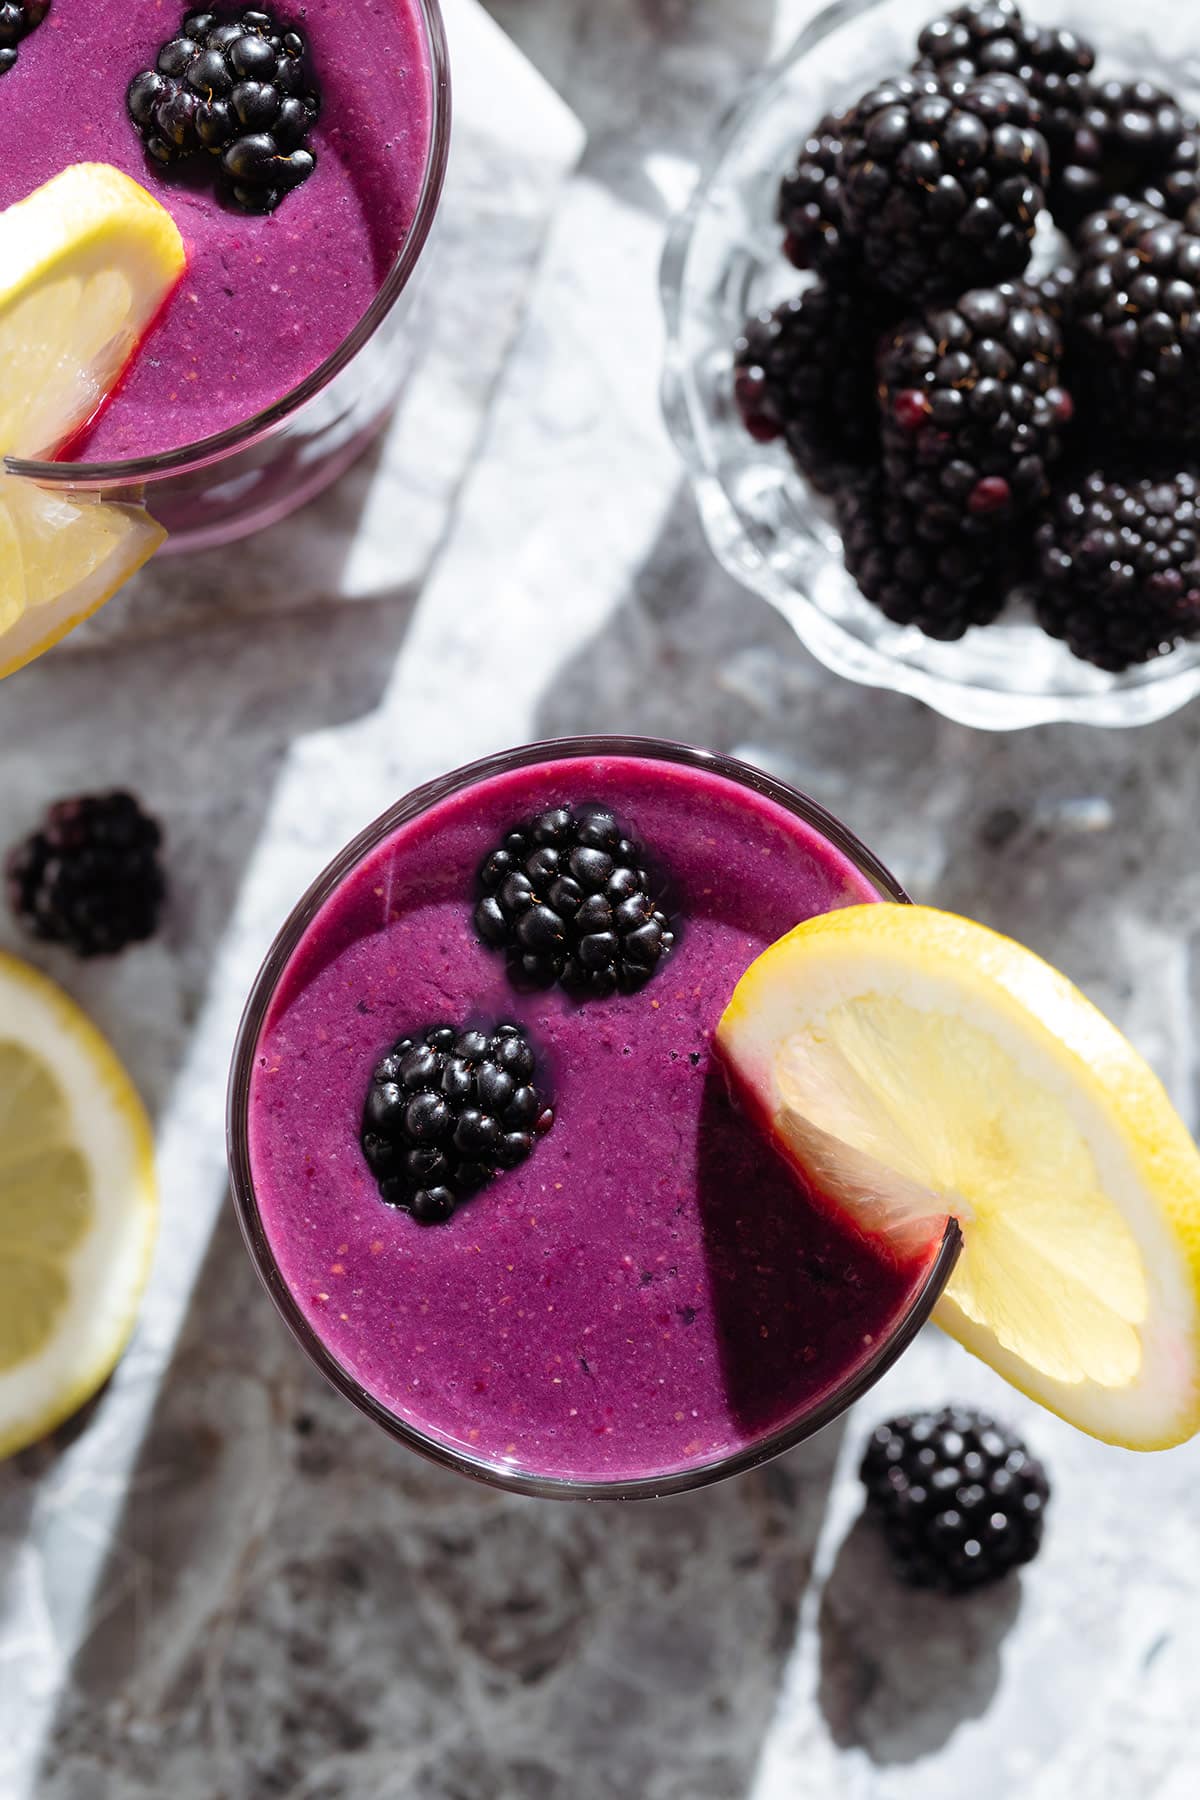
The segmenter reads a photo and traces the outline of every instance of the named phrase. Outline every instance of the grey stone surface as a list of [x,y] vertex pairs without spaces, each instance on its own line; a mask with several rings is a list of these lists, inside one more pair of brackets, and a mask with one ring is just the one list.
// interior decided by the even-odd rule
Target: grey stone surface
[[[796,781],[849,820],[919,898],[978,915],[1057,961],[1132,1033],[1195,1126],[1200,714],[1194,708],[1138,734],[1051,728],[1012,738],[978,737],[900,698],[837,685],[808,659],[777,615],[733,587],[709,560],[656,413],[655,266],[664,220],[738,80],[788,36],[808,8],[759,0],[495,0],[494,13],[588,128],[588,148],[551,231],[533,300],[433,573],[421,587],[280,620],[230,619],[188,637],[46,659],[0,693],[0,838],[10,839],[46,798],[90,780],[133,779],[169,821],[175,901],[165,941],[101,969],[40,956],[108,1028],[147,1093],[158,1122],[166,1214],[162,1248],[135,1346],[89,1418],[0,1472],[0,1795],[11,1800],[619,1800],[1185,1800],[1200,1775],[1194,1692],[1200,1648],[1196,1446],[1144,1459],[1094,1445],[1021,1400],[932,1331],[840,1426],[766,1470],[694,1496],[618,1510],[506,1499],[426,1467],[359,1419],[310,1373],[257,1288],[222,1202],[221,1089],[241,998],[283,912],[328,856],[385,803],[426,774],[534,734],[594,728],[667,733],[737,751]],[[1048,1458],[1057,1488],[1044,1555],[1019,1581],[956,1605],[895,1588],[859,1518],[854,1466],[868,1425],[888,1409],[952,1396],[996,1405]]]

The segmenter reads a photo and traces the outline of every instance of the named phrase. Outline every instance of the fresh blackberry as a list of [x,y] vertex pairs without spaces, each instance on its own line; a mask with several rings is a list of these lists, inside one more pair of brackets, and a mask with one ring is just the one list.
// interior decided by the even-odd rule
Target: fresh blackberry
[[1038,111],[1025,88],[1013,78],[996,75],[947,89],[932,75],[911,75],[881,85],[859,100],[848,120],[837,169],[844,232],[859,247],[869,279],[910,305],[960,293],[969,287],[1020,274],[1028,264],[1037,216],[1043,206],[1048,172],[1048,148],[1036,125]]
[[49,8],[50,0],[3,0],[0,4],[0,74],[8,72],[18,60],[18,44],[42,22]]
[[896,624],[914,625],[931,638],[948,641],[960,638],[972,626],[990,624],[1001,611],[1016,577],[1012,543],[967,515],[952,534],[941,530],[931,537],[919,512],[902,499],[890,494],[878,472],[843,488],[834,499],[846,567],[865,596]]
[[5,868],[8,896],[14,913],[35,937],[65,944],[83,957],[115,953],[154,934],[167,889],[159,858],[162,835],[159,826],[127,791],[115,791],[59,801],[49,809],[38,831],[9,852]]
[[919,512],[925,530],[939,537],[954,538],[966,516],[1001,527],[1031,511],[1048,493],[1048,473],[1062,453],[1062,434],[1072,415],[1072,401],[1060,382],[1062,340],[1059,326],[1033,289],[1019,283],[969,291],[956,304],[929,308],[917,319],[895,329],[882,346],[879,368],[884,468],[891,493]]
[[316,162],[305,142],[319,114],[319,97],[309,69],[304,35],[265,12],[248,8],[236,20],[207,10],[185,14],[179,32],[159,49],[155,67],[134,75],[127,92],[127,110],[152,159],[165,167],[207,155],[219,160],[219,183],[224,194],[245,212],[272,212],[286,194],[311,176]]
[[1077,397],[1087,408],[1096,428],[1110,434],[1119,429],[1128,439],[1185,445],[1196,441],[1200,411],[1200,236],[1146,206],[1121,200],[1106,211],[1090,217],[1078,235],[1079,265],[1069,335]]
[[983,1587],[1033,1559],[1040,1547],[1050,1486],[1043,1466],[1012,1431],[974,1410],[950,1406],[939,1411],[898,1416],[875,1428],[859,1471],[867,1492],[868,1511],[880,1525],[898,1575],[908,1584],[959,1593]]
[[1089,90],[1088,78],[1095,64],[1095,52],[1090,43],[1067,30],[1035,27],[1025,22],[1014,0],[970,0],[924,28],[917,43],[920,53],[915,70],[934,73],[944,80],[964,82],[981,75],[1002,74],[1020,79],[1042,111],[1039,128],[1047,141],[1053,165],[1072,139]]
[[1108,80],[1089,84],[1074,132],[1056,158],[1050,198],[1055,219],[1072,235],[1089,215],[1105,207],[1114,196],[1127,196],[1168,173],[1183,144],[1196,129],[1171,95],[1150,82]]
[[1026,283],[1036,294],[1038,304],[1063,328],[1069,320],[1076,286],[1076,272],[1074,267],[1062,264],[1046,272],[1034,283]]
[[797,268],[814,270],[830,278],[841,278],[855,270],[857,259],[842,230],[840,192],[835,168],[842,148],[845,113],[826,114],[799,149],[795,163],[781,181],[776,215],[784,230],[784,253]]
[[1195,121],[1187,119],[1185,132],[1171,154],[1149,179],[1134,191],[1133,198],[1173,219],[1182,221],[1190,231],[1200,234],[1200,128]]
[[799,468],[821,491],[834,491],[858,468],[877,457],[879,433],[874,387],[874,353],[880,325],[869,301],[855,292],[818,281],[796,298],[749,321],[735,347],[734,396],[745,427],[759,443],[783,438]]
[[1039,622],[1050,635],[1064,640],[1075,655],[1113,673],[1151,659],[1184,640],[1200,636],[1200,482],[1192,472],[1124,479],[1095,471],[1057,496],[1052,512],[1038,532],[1034,602]]
[[407,1211],[422,1225],[449,1219],[459,1201],[480,1190],[500,1173],[523,1162],[553,1123],[554,1113],[535,1084],[536,1059],[525,1033],[516,1025],[504,1023],[491,1032],[440,1024],[398,1040],[374,1068],[363,1114],[361,1147],[384,1202]]
[[481,893],[474,913],[476,929],[487,946],[508,951],[511,976],[522,986],[550,986],[557,982],[579,995],[605,996],[617,990],[632,991],[646,982],[674,946],[675,929],[655,896],[655,886],[645,866],[641,847],[626,837],[612,813],[603,808],[556,805],[509,832],[482,865],[479,876]]

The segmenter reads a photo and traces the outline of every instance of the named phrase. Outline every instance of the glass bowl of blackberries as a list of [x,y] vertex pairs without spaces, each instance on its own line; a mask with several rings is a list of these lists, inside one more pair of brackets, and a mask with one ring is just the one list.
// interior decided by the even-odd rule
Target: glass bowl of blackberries
[[813,655],[845,678],[909,693],[961,723],[1002,730],[1061,720],[1121,727],[1160,719],[1200,692],[1200,44],[1191,7],[1174,0],[971,0],[938,14],[936,0],[841,0],[816,18],[787,56],[739,99],[667,244],[661,277],[668,336],[662,400],[714,552],[730,574],[782,610]]

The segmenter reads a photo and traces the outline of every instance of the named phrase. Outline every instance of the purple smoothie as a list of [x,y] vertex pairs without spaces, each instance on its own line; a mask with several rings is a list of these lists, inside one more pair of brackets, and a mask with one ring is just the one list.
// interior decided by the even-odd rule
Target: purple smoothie
[[[74,162],[112,163],[141,183],[173,214],[186,243],[189,267],[121,385],[86,431],[71,442],[71,454],[94,462],[164,452],[239,423],[283,396],[333,352],[366,311],[405,239],[421,192],[430,146],[431,86],[428,47],[415,0],[276,0],[275,17],[299,24],[308,38],[322,96],[322,115],[309,141],[316,157],[316,172],[269,216],[252,216],[224,207],[210,186],[163,174],[146,156],[124,108],[128,82],[139,69],[153,67],[158,50],[190,9],[184,0],[54,0],[47,17],[21,44],[16,66],[0,79],[0,207],[7,207]],[[237,17],[243,5],[212,8]]]
[[[400,827],[353,869],[312,920],[274,990],[255,1051],[248,1114],[250,1166],[264,1234],[295,1304],[334,1357],[383,1407],[440,1442],[526,1473],[595,1482],[661,1475],[732,1454],[807,1413],[865,1361],[910,1303],[931,1259],[898,1266],[875,1245],[815,1209],[784,1162],[732,1101],[711,1049],[712,1032],[741,974],[760,951],[807,915],[880,897],[834,846],[780,805],[714,772],[637,756],[541,762],[476,782]],[[603,802],[643,844],[668,888],[681,936],[673,954],[638,994],[578,1004],[559,992],[519,995],[471,927],[476,872],[486,853],[532,813],[562,802]],[[363,1102],[374,1065],[396,1039],[429,1023],[515,1021],[528,1029],[558,1116],[529,1159],[462,1206],[446,1224],[423,1227],[381,1201],[358,1143]]]

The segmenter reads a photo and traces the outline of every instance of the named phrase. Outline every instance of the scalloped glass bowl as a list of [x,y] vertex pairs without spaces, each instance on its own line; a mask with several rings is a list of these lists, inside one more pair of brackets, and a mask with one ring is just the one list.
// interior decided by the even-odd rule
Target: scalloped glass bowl
[[[1191,644],[1121,675],[1109,675],[1077,659],[1038,628],[1017,596],[998,622],[947,645],[890,622],[862,596],[844,567],[829,507],[798,473],[781,445],[757,446],[743,430],[732,402],[732,345],[746,317],[796,291],[807,279],[784,260],[774,213],[778,183],[804,133],[827,110],[912,63],[918,30],[941,10],[937,0],[842,0],[820,12],[783,61],[760,76],[727,117],[689,205],[669,234],[660,277],[668,337],[662,391],[665,419],[689,472],[709,544],[728,573],[780,609],[811,653],[832,671],[857,682],[910,694],[958,722],[999,731],[1061,720],[1127,727],[1163,718],[1200,692],[1200,644]],[[1169,86],[1191,110],[1200,111],[1200,42],[1191,8],[1173,0],[1140,0],[1134,23],[1115,0],[1029,0],[1027,14],[1039,24],[1070,26],[1095,41],[1104,73],[1141,75]],[[1048,249],[1039,234],[1038,257]]]

